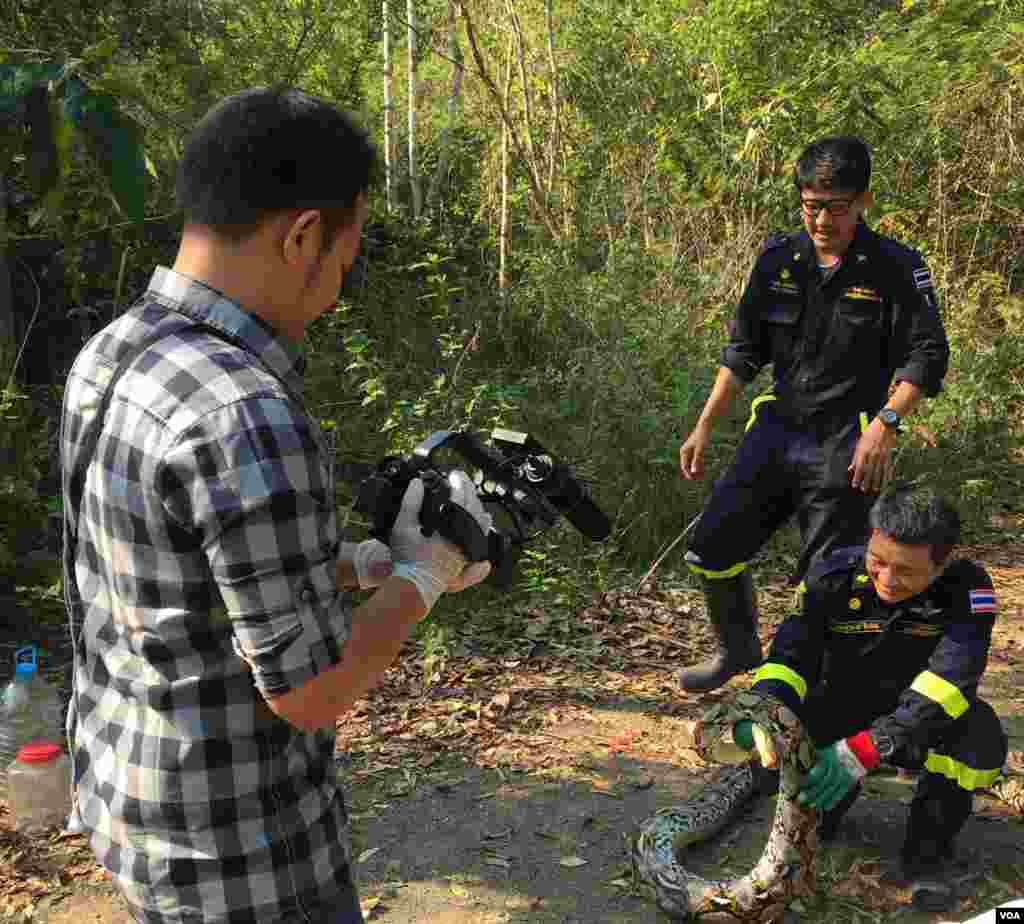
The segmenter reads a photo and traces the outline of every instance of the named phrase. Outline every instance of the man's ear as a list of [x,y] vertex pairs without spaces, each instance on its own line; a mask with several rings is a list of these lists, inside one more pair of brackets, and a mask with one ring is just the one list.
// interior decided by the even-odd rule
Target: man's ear
[[282,256],[285,262],[292,265],[305,267],[317,263],[321,255],[321,244],[324,228],[320,210],[304,210],[297,213],[293,213],[285,220],[284,235],[282,241]]

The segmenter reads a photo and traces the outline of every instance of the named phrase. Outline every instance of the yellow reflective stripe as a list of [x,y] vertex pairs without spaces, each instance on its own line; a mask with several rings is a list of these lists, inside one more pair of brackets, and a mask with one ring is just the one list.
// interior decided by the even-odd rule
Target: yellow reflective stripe
[[743,572],[748,566],[748,562],[741,562],[727,569],[719,571],[704,568],[692,562],[686,562],[688,568],[694,573],[706,578],[713,580],[718,580],[731,578],[736,576]]
[[916,692],[937,703],[952,718],[958,718],[969,709],[969,704],[959,689],[948,681],[930,671],[923,671],[915,679],[910,688]]
[[768,662],[761,666],[754,675],[754,683],[764,680],[780,680],[793,688],[802,702],[805,697],[807,690],[807,683],[800,675],[785,665]]
[[770,393],[766,393],[755,398],[751,405],[751,414],[745,427],[744,432],[749,431],[755,423],[757,418],[757,411],[760,405],[765,402],[776,400],[776,396]]
[[862,411],[859,416],[860,427],[862,435],[868,429],[869,423],[868,417],[867,413]]
[[963,789],[970,791],[989,787],[1001,776],[1001,769],[977,770],[949,756],[929,752],[925,762],[925,769],[930,772],[939,774],[954,782]]

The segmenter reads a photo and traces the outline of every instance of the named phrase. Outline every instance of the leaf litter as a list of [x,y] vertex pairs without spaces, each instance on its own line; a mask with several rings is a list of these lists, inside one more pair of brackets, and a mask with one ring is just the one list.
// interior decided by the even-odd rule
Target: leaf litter
[[[702,765],[686,745],[688,726],[717,695],[697,699],[680,695],[673,677],[679,667],[710,653],[715,645],[696,590],[661,586],[649,581],[637,590],[614,590],[595,596],[570,617],[537,609],[502,614],[503,625],[466,625],[457,631],[462,649],[425,671],[423,649],[411,641],[381,682],[338,723],[336,752],[346,785],[374,787],[379,798],[351,816],[357,824],[400,808],[402,800],[427,784],[441,798],[456,791],[461,782],[458,767],[467,763],[494,771],[589,782],[596,795],[651,789],[658,782],[648,773],[629,776],[628,763],[652,758],[699,771]],[[5,806],[0,802],[0,920],[29,921],[44,895],[52,902],[85,884],[110,886],[105,871],[96,864],[84,836],[59,834],[29,842],[12,830]],[[1020,549],[997,546],[964,550],[989,564],[1003,605],[1019,618],[997,627],[992,654],[996,672],[1005,671],[1007,697],[1021,696],[1011,679],[1024,664],[1024,571]],[[847,885],[824,878],[821,884],[868,918],[900,905],[876,885],[871,865],[845,871]],[[762,642],[767,646],[776,627],[792,610],[793,592],[785,585],[760,586]],[[493,849],[507,832],[494,830],[485,837],[480,853],[490,867],[510,875],[517,858],[511,852]],[[634,704],[646,727],[610,722],[602,707],[621,705],[624,700]],[[367,920],[379,918],[387,909],[386,892],[363,900]],[[589,862],[574,853],[552,857],[568,873]],[[1011,767],[1023,766],[1019,741],[1011,743]],[[534,834],[565,844],[564,834],[538,830]],[[383,848],[369,847],[357,856],[365,864]],[[467,887],[453,881],[450,894],[461,898]],[[651,722],[661,723],[667,734],[650,734]],[[627,875],[611,880],[615,888],[626,889]]]

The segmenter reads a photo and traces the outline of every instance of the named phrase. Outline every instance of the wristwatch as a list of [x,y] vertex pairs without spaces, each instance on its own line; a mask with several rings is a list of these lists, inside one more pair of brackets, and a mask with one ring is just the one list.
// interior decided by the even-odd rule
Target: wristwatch
[[871,739],[879,755],[881,762],[885,763],[889,761],[894,753],[895,749],[895,744],[893,740],[890,736],[873,732],[869,732]]
[[900,432],[901,418],[892,408],[881,408],[877,415],[878,419],[889,429],[895,432]]

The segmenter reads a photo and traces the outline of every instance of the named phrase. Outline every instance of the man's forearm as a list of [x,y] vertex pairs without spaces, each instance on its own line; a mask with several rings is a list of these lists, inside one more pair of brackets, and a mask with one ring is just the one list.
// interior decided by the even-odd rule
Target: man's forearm
[[353,611],[351,630],[340,662],[298,688],[268,701],[271,711],[291,724],[308,730],[330,726],[362,696],[378,682],[395,659],[416,625],[428,611],[415,585],[403,578],[388,578],[367,601]]
[[341,543],[338,559],[336,563],[336,583],[339,590],[354,589],[358,587],[358,581],[355,569],[354,560],[355,543]]
[[737,395],[742,392],[744,385],[743,381],[728,367],[722,366],[718,371],[714,385],[696,425],[711,430],[719,419],[727,413]]
[[902,418],[909,416],[925,396],[924,390],[909,381],[900,381],[884,406],[894,411]]

